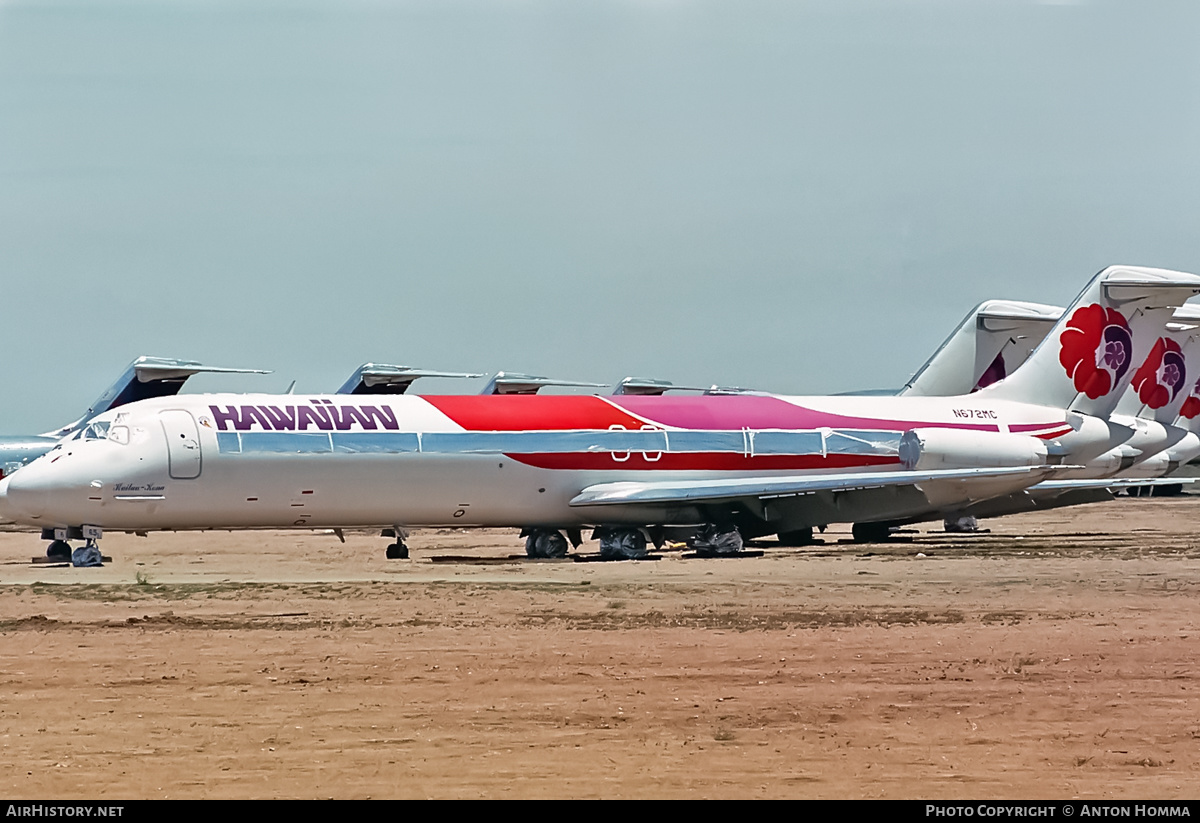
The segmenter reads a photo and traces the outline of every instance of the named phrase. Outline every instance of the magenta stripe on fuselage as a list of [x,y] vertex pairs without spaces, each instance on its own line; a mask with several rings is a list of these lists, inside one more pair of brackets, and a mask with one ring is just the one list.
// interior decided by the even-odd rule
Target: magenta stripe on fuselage
[[848,416],[814,410],[775,397],[755,395],[733,395],[727,396],[687,397],[657,396],[648,397],[624,396],[603,398],[614,405],[650,422],[681,429],[720,430],[752,429],[815,430],[823,427],[899,431],[923,427],[948,428],[998,432],[1000,427],[996,424],[909,421]]

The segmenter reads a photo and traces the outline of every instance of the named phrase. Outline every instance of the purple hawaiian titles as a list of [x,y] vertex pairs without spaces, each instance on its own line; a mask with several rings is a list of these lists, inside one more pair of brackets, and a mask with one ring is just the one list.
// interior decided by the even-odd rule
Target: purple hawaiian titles
[[348,431],[356,426],[365,430],[398,430],[398,424],[394,410],[386,406],[364,405],[335,405],[332,401],[312,399],[309,404],[287,405],[245,405],[209,406],[218,431],[250,431],[255,428],[273,431]]

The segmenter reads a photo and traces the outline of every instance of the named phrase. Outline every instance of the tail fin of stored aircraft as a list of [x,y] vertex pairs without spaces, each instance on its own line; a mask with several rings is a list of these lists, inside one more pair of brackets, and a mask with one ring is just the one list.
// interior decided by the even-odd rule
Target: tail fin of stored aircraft
[[1188,299],[1200,292],[1200,277],[1187,273],[1140,267],[1112,266],[1097,274],[1069,307],[1028,360],[1009,377],[980,391],[979,396],[1057,407],[1103,418],[1111,413],[1176,310]]
[[[1184,347],[1184,356],[1187,371],[1182,392],[1186,396],[1178,411],[1178,416],[1174,422],[1176,426],[1187,429],[1194,433],[1200,433],[1200,326],[1189,331],[1190,337],[1188,342]],[[1193,306],[1183,307],[1192,310],[1181,316],[1177,312],[1176,321],[1190,324],[1194,322],[1200,323],[1200,310]]]
[[1116,408],[1117,412],[1154,420],[1164,425],[1172,425],[1178,417],[1180,411],[1200,373],[1200,307],[1185,304],[1173,314],[1173,322],[1167,325],[1166,331],[1155,341],[1148,355],[1135,373],[1130,387]]
[[988,300],[973,309],[930,358],[913,376],[898,394],[918,396],[952,396],[970,393],[1005,378],[1024,362],[1061,316],[1063,308],[1035,303],[1003,300]]
[[243,373],[266,374],[271,372],[261,370],[207,366],[194,361],[146,356],[138,356],[125,371],[91,406],[80,419],[56,431],[47,432],[47,436],[64,437],[77,429],[85,422],[96,415],[131,402],[152,398],[176,395],[190,376],[199,373]]

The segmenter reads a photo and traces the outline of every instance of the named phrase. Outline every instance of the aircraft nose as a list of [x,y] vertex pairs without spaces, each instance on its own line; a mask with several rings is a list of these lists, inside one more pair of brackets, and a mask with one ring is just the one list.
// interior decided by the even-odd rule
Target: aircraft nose
[[48,493],[42,484],[23,482],[22,473],[29,469],[27,468],[0,479],[0,518],[7,521],[26,522],[32,518],[37,519],[44,511]]
[[14,522],[16,519],[16,514],[12,506],[9,494],[10,476],[7,476],[0,480],[0,521],[9,522]]

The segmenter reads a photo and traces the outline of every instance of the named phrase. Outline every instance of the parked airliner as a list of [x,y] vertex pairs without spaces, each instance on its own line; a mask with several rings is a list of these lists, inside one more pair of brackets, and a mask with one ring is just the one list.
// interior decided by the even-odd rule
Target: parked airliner
[[1101,455],[1129,435],[1107,419],[1178,305],[1200,292],[1200,277],[1164,270],[1117,266],[1097,274],[1025,363],[1004,380],[967,395],[948,397],[785,397],[758,393],[721,396],[390,396],[190,395],[139,401],[98,415],[78,434],[0,483],[0,514],[43,529],[74,528],[94,537],[107,530],[298,527],[518,526],[540,534],[566,533],[575,542],[585,527],[598,527],[602,553],[637,555],[665,527],[700,526],[704,541],[727,547],[740,546],[741,537],[775,533],[787,542],[828,523],[903,517],[914,511],[966,505],[1017,491]]

